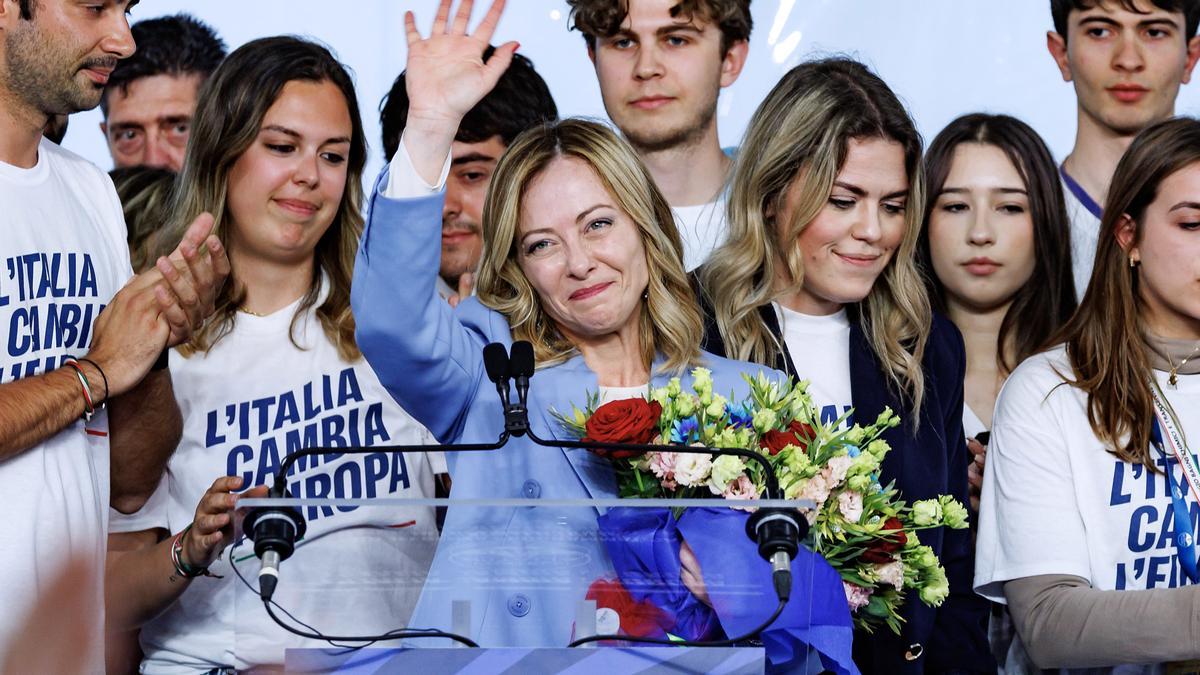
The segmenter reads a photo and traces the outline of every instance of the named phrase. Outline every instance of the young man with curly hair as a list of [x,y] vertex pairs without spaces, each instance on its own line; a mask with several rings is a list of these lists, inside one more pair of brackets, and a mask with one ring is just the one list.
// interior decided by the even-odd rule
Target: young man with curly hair
[[719,144],[716,113],[720,90],[735,83],[746,61],[752,22],[748,0],[569,0],[573,27],[582,33],[600,85],[603,102],[610,118],[638,151],[674,211],[684,243],[685,267],[690,270],[700,265],[725,238],[725,183],[732,161]]

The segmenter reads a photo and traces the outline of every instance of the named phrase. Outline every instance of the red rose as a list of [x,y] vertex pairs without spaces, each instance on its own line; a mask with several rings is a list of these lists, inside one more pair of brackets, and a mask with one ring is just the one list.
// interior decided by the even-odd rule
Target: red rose
[[[606,403],[599,407],[586,422],[586,434],[583,440],[597,442],[616,443],[647,444],[655,437],[662,408],[658,402],[649,402],[640,398],[633,398]],[[642,454],[641,452],[622,450],[610,451],[596,450],[597,454],[614,459],[622,459]]]
[[806,451],[810,441],[815,438],[815,433],[811,426],[798,421],[792,420],[785,431],[771,430],[767,431],[760,439],[759,444],[761,448],[768,450],[771,456],[776,455],[789,445],[794,445],[802,451]]
[[904,524],[897,518],[893,517],[885,520],[883,530],[895,530],[892,533],[885,535],[873,542],[870,546],[859,558],[866,562],[876,564],[885,564],[893,561],[895,552],[899,551],[907,542],[907,535],[902,529]]

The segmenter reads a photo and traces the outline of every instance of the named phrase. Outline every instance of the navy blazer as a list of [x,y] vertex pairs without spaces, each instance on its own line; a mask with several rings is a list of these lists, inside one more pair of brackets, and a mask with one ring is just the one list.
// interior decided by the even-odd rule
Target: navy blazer
[[[908,408],[891,386],[868,340],[855,307],[847,307],[851,320],[850,351],[850,376],[855,420],[871,421],[889,405],[904,420],[901,426],[885,431],[882,436],[892,448],[881,466],[881,483],[894,481],[903,498],[909,502],[948,494],[967,504],[967,470],[970,458],[962,428],[965,364],[965,352],[961,334],[949,320],[936,314],[922,363],[926,383],[919,428],[914,431]],[[973,592],[974,550],[971,531],[938,529],[921,531],[920,542],[933,548],[947,571],[951,595],[940,608],[928,607],[911,592],[900,612],[905,620],[899,637],[884,627],[873,634],[855,631],[854,660],[864,674],[982,672],[995,672],[996,668],[987,640],[988,603]],[[784,348],[773,366],[797,378],[797,373],[772,304],[759,307],[760,316]],[[703,293],[698,293],[705,318],[704,350],[719,355],[727,355],[712,309]]]

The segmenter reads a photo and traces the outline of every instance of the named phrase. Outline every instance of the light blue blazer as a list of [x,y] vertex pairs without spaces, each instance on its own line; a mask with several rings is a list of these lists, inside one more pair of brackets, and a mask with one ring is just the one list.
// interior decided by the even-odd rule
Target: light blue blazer
[[[355,269],[351,298],[360,349],[394,398],[443,443],[494,442],[503,429],[502,406],[494,384],[486,376],[481,350],[488,342],[512,343],[508,319],[469,297],[454,310],[434,293],[439,270],[441,215],[444,195],[394,200],[381,194],[388,177],[386,168],[375,187]],[[483,508],[465,505],[449,509],[433,565],[409,626],[450,629],[452,600],[470,601],[471,637],[485,647],[565,646],[569,642],[578,605],[595,579],[613,574],[607,553],[597,535],[596,508]],[[615,478],[608,461],[587,451],[540,447],[522,437],[491,453],[448,453],[454,499],[519,498],[536,507],[539,499],[585,499],[617,496]],[[579,355],[563,364],[537,370],[529,386],[530,425],[540,438],[570,438],[549,411],[569,411],[572,404],[583,407],[587,393],[598,391],[597,378]],[[757,365],[728,360],[705,353],[702,363],[713,371],[714,390],[737,401],[749,393],[741,373],[775,372]],[[664,386],[670,375],[655,374],[651,384]],[[435,646],[436,640],[422,640],[425,646]]]

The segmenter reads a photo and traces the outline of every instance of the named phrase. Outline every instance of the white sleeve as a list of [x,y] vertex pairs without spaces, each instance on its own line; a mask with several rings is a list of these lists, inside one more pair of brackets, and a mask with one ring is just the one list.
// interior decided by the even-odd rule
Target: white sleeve
[[116,510],[110,508],[109,533],[116,533],[135,532],[157,528],[169,529],[167,510],[169,495],[168,479],[165,472],[154,492],[141,509],[132,514],[123,514]]
[[1055,397],[1073,395],[1069,386],[1056,386],[1063,383],[1047,360],[1036,357],[1016,370],[1005,384],[998,399],[984,473],[976,548],[975,590],[993,601],[1004,602],[1003,582],[1038,575],[1071,575],[1091,580],[1091,572],[1084,523],[1078,506],[1066,438],[1080,430],[1062,428],[1064,423],[1053,407]]
[[445,160],[436,185],[430,185],[423,180],[414,168],[405,144],[405,136],[402,134],[398,148],[389,165],[389,179],[383,194],[386,198],[395,199],[417,197],[423,197],[438,193],[445,187],[451,164],[451,158],[449,153]]

